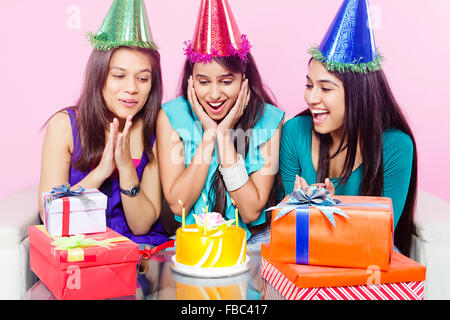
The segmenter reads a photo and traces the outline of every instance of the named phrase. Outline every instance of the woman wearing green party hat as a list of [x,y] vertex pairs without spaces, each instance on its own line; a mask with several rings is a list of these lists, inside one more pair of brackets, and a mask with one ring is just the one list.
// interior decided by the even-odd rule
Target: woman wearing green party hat
[[[60,110],[49,119],[43,146],[40,185],[40,192],[49,191],[54,186],[69,183],[71,187],[97,188],[108,196],[108,204],[106,212],[107,226],[134,241],[143,244],[159,245],[168,239],[159,219],[162,193],[156,156],[155,133],[156,118],[161,106],[162,92],[160,56],[153,41],[143,0],[115,0],[97,34],[89,34],[89,39],[94,48],[87,63],[83,89],[76,105]],[[42,218],[42,202],[40,205]]]
[[417,171],[417,159],[415,142],[412,132],[393,95],[381,66],[382,59],[375,45],[367,0],[345,0],[320,45],[309,50],[312,56],[309,62],[309,69],[306,79],[305,100],[309,108],[287,122],[283,127],[280,151],[280,170],[285,191],[289,193],[293,188],[304,187],[314,184],[328,189],[333,193],[341,195],[365,195],[391,197],[393,202],[395,235],[394,244],[405,254],[409,254],[413,224],[412,219],[416,193]]

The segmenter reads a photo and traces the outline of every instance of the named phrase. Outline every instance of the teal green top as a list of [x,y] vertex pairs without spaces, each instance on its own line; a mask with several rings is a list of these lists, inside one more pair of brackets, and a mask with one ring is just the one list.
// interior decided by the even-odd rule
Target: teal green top
[[[188,101],[181,96],[162,105],[162,108],[168,117],[172,128],[177,132],[184,144],[184,150],[185,166],[187,167],[191,161],[202,139],[203,133],[202,125],[193,111]],[[265,162],[258,148],[273,136],[284,116],[284,112],[277,108],[269,104],[265,104],[264,113],[251,131],[251,135],[248,152],[245,158],[245,165],[249,175],[254,172],[259,170],[263,167]],[[214,176],[218,166],[218,151],[215,147],[205,184],[202,193],[206,196],[210,195],[214,196],[213,184]],[[191,224],[196,223],[191,213],[201,214],[207,205],[201,195],[187,214],[185,220],[186,224]],[[266,222],[265,214],[261,214],[257,220],[247,225],[239,217],[239,225],[246,230],[248,239],[251,235],[247,227],[259,225]],[[232,205],[229,193],[227,193],[226,211],[224,215],[226,220],[235,219],[235,207]],[[210,199],[208,203],[210,209],[214,199]],[[175,215],[175,219],[180,222],[182,217]]]
[[[312,162],[311,148],[312,130],[313,124],[310,116],[298,116],[284,123],[282,131],[282,136],[280,146],[280,171],[286,195],[293,190],[296,174],[303,177],[309,184],[319,183],[316,179],[317,173]],[[391,198],[393,203],[394,221],[394,229],[399,220],[404,207],[409,187],[412,167],[413,153],[413,146],[411,138],[402,131],[395,129],[388,129],[383,134],[383,158],[384,180],[382,196]],[[335,187],[335,194],[340,195],[360,195],[360,187],[363,176],[363,166],[361,165],[352,172],[348,181],[345,185],[339,185],[340,178],[334,178],[331,179]]]

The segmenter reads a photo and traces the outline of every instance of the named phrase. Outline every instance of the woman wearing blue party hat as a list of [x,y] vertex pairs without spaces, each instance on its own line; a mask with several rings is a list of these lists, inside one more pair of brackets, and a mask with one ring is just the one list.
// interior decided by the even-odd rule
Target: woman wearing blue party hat
[[309,108],[285,123],[283,128],[280,149],[280,170],[285,191],[287,194],[295,187],[314,185],[325,187],[333,193],[341,195],[365,195],[391,197],[393,202],[395,235],[394,243],[401,252],[408,255],[411,242],[413,212],[416,196],[417,174],[417,157],[415,141],[411,130],[395,99],[382,69],[382,57],[376,48],[371,24],[368,0],[345,0],[339,10],[320,45],[309,50],[312,56],[306,78],[305,100]]

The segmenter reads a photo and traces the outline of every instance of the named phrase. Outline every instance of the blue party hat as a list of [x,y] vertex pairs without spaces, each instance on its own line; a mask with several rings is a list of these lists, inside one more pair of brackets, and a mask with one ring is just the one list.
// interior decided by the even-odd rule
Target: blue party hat
[[313,47],[309,51],[313,58],[324,63],[328,71],[342,72],[351,71],[365,74],[371,72],[381,69],[381,62],[383,58],[376,49],[369,8],[368,0],[344,0],[338,12],[328,30],[319,47]]

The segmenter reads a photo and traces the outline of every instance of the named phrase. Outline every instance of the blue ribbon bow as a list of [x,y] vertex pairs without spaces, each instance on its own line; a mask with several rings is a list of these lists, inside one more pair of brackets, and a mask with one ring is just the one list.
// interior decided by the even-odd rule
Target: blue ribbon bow
[[65,184],[60,186],[52,188],[52,191],[50,192],[50,196],[46,201],[46,205],[50,204],[53,200],[65,197],[74,196],[83,196],[85,191],[85,189],[81,186],[76,189],[72,190],[70,189],[70,185]]
[[266,211],[271,211],[277,209],[281,210],[274,219],[274,221],[278,220],[288,213],[299,208],[312,206],[317,208],[322,213],[335,228],[336,226],[334,214],[340,215],[346,218],[350,217],[339,208],[334,207],[342,201],[330,197],[330,191],[324,188],[317,188],[315,185],[306,189],[301,188],[293,191],[290,193],[286,202],[281,202],[276,206],[266,209]]
[[55,197],[55,198],[59,198],[67,196],[78,196],[84,194],[85,189],[82,187],[81,186],[74,190],[72,190],[70,189],[70,185],[64,184],[65,185],[60,185],[62,186],[52,188],[51,195]]

